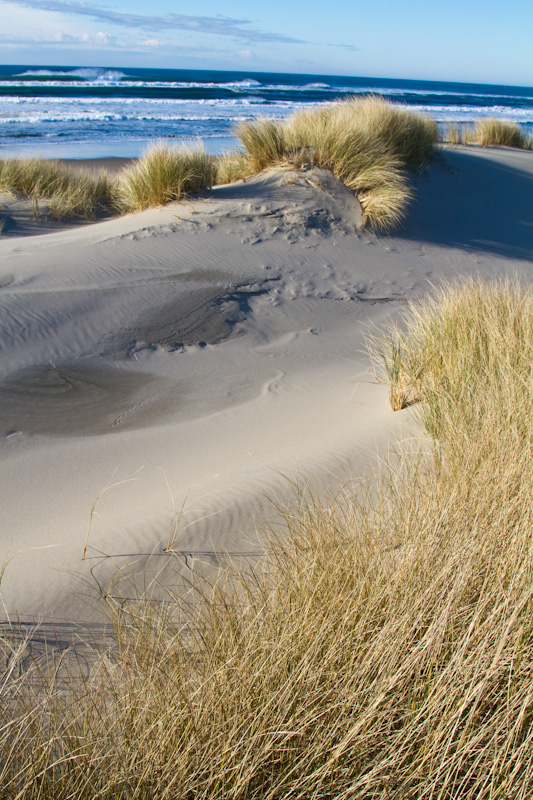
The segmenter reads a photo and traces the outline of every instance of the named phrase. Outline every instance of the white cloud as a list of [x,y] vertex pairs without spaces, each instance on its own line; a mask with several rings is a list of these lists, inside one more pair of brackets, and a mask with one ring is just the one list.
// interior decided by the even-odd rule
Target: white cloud
[[93,38],[96,45],[108,46],[112,44],[116,44],[118,38],[106,32],[98,32]]
[[73,2],[69,0],[10,0],[12,5],[71,16],[83,16],[127,28],[139,28],[147,31],[172,29],[237,38],[247,41],[303,44],[303,41],[281,33],[260,31],[250,27],[250,20],[230,18],[220,15],[213,17],[169,13],[163,16],[141,15],[114,11],[104,6],[90,5],[84,2]]

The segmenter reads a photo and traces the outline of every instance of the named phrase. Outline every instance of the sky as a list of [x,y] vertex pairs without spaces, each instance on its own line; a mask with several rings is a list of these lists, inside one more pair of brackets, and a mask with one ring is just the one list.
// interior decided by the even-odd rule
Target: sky
[[173,0],[33,0],[0,0],[0,64],[10,64],[236,70],[454,81],[533,86],[533,0],[507,0],[503,3],[492,0],[449,0],[445,3],[428,0],[338,0],[329,3],[324,0],[266,0],[260,4],[233,0],[196,0],[187,4]]

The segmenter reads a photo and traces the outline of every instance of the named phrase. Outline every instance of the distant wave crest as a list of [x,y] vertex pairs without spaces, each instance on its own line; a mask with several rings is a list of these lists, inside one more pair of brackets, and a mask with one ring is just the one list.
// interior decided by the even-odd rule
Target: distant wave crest
[[76,78],[89,81],[112,82],[119,81],[126,77],[126,74],[120,71],[100,68],[77,68],[77,69],[66,71],[52,70],[48,69],[28,70],[26,72],[17,74],[16,77],[44,77],[49,76],[53,78],[63,77]]

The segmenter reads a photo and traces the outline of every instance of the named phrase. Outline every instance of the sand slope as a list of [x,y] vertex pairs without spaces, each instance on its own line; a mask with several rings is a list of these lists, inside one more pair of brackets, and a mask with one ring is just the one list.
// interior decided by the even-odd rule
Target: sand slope
[[[165,581],[216,560],[219,552],[256,554],[258,520],[276,516],[269,499],[288,495],[287,476],[334,483],[362,475],[374,452],[386,453],[391,441],[417,433],[411,414],[389,412],[386,387],[359,378],[369,369],[363,341],[368,325],[380,324],[433,283],[470,273],[531,276],[533,252],[533,154],[505,149],[459,148],[442,154],[418,183],[418,197],[400,234],[380,237],[359,230],[361,215],[357,200],[327,172],[274,170],[243,184],[219,187],[201,198],[123,218],[38,236],[0,239],[0,559],[12,555],[0,588],[6,613],[24,620],[53,618],[57,622],[100,619],[97,596],[131,590],[118,577],[136,574],[140,582],[159,573]],[[174,555],[162,553],[174,529],[180,517]],[[86,561],[80,560],[93,506],[100,494],[92,519]]]

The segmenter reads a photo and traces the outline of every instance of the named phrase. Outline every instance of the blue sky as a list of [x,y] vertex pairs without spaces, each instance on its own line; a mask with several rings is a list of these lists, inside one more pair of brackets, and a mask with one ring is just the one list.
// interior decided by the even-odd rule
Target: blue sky
[[437,3],[426,0],[351,0],[292,2],[285,0],[267,0],[261,4],[231,0],[197,0],[186,4],[164,0],[45,0],[0,0],[2,27],[0,35],[0,61],[4,64],[30,64],[91,66],[191,68],[310,73],[481,82],[533,86],[533,1],[509,0],[503,4],[487,0],[449,0]]

